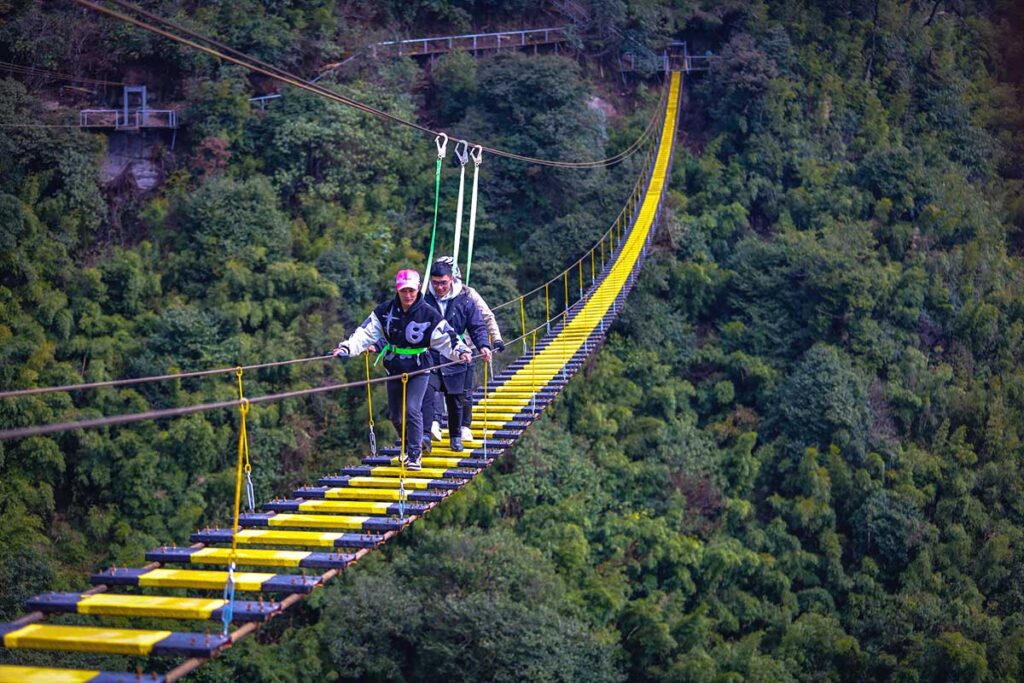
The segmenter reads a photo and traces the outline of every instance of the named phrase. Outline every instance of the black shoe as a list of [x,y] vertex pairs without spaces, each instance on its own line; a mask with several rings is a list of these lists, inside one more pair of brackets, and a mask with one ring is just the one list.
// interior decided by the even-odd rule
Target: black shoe
[[408,453],[406,468],[411,471],[417,471],[421,470],[421,452],[417,451]]
[[430,454],[432,451],[432,443],[429,434],[422,439],[421,446],[424,453]]
[[464,448],[460,436],[450,436],[450,447],[452,451],[457,452],[463,452]]

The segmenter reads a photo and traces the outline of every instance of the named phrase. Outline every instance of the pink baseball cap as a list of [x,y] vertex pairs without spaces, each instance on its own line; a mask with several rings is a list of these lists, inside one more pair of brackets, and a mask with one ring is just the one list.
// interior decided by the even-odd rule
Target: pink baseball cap
[[418,290],[421,282],[419,274],[416,270],[408,269],[398,270],[396,277],[396,291],[409,288]]

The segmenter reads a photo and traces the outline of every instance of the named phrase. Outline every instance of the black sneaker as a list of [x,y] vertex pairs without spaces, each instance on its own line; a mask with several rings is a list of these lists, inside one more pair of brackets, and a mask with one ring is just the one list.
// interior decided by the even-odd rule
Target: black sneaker
[[409,471],[417,471],[421,470],[421,451],[415,451],[408,454],[406,466]]
[[464,448],[460,436],[454,435],[450,437],[450,447],[452,451],[457,452],[463,452]]
[[430,454],[432,451],[432,444],[430,436],[426,435],[422,440],[421,445],[422,449],[426,454]]

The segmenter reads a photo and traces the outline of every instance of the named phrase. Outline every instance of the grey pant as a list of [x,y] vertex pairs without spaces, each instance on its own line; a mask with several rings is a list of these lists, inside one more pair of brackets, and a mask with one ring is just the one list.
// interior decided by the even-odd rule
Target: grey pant
[[[406,423],[405,440],[407,453],[412,454],[421,452],[421,442],[423,438],[423,421],[422,406],[423,398],[429,379],[429,372],[409,377],[406,387],[405,417]],[[387,381],[389,416],[400,438],[402,433],[403,403],[403,388],[401,379],[397,378]]]

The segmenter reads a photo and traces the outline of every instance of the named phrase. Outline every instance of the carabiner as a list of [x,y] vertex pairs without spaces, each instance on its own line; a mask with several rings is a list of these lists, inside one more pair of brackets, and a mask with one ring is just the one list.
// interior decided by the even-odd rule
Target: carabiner
[[[468,162],[470,157],[469,152],[468,143],[464,140],[460,140],[456,143],[454,153],[461,166],[465,166]],[[462,148],[460,153],[460,144]]]
[[442,159],[446,156],[447,150],[447,145],[449,138],[445,133],[440,133],[435,139],[435,143],[437,147],[438,154],[438,158]]

